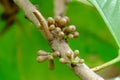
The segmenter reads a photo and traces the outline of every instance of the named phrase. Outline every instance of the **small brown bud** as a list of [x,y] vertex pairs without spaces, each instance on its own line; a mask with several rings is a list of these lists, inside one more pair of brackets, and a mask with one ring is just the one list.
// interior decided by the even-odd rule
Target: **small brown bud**
[[53,24],[49,26],[49,30],[54,30],[55,29],[55,25]]
[[74,58],[76,58],[79,54],[79,50],[75,50],[74,53]]
[[60,56],[60,52],[59,51],[55,51],[54,53],[53,51],[53,56],[55,57],[59,57]]
[[69,63],[68,61],[63,58],[60,58],[59,60],[62,64],[66,64]]
[[84,59],[80,59],[79,62],[81,64],[85,63],[84,62]]
[[65,27],[63,31],[64,31],[65,34],[69,34],[71,32],[69,28],[67,27]]
[[75,32],[73,33],[74,37],[75,38],[79,37],[79,32]]
[[58,34],[58,36],[61,36],[59,37],[64,38],[64,32],[60,31]]
[[70,21],[69,17],[65,16],[62,18],[66,19],[67,23],[67,25]]
[[66,54],[66,55],[70,60],[72,58],[72,54],[71,51],[67,51]]
[[57,27],[55,29],[56,34],[57,32],[58,34],[61,30],[61,28]]
[[72,32],[76,30],[76,29],[75,25],[70,25],[69,28],[70,32]]
[[62,28],[65,27],[67,24],[67,20],[65,18],[61,18],[59,22],[60,26],[58,26]]
[[55,58],[51,55],[49,55],[48,58],[49,60],[53,60]]
[[48,25],[54,24],[55,22],[55,21],[52,17],[48,17],[47,22],[48,20]]
[[38,56],[47,56],[48,54],[48,53],[42,50],[39,50],[38,52]]
[[62,16],[56,16],[55,19],[55,24],[56,22],[58,26],[59,25],[61,17]]
[[48,68],[52,70],[55,68],[55,65],[53,60],[50,60],[49,63]]
[[48,56],[38,56],[36,60],[39,62],[43,62],[48,59]]
[[68,37],[68,38],[72,39],[70,38],[74,38],[74,35],[73,34],[69,34]]

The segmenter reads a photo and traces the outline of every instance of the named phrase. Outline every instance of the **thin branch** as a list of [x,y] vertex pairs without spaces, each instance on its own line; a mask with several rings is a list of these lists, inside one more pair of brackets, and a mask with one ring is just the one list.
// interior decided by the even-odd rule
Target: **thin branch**
[[[45,33],[48,40],[52,40],[53,37],[52,37],[52,34],[50,32],[48,28],[48,26],[46,21],[43,16],[36,10],[36,12],[33,12],[36,17],[41,24],[42,26],[39,28],[44,31],[45,34]],[[44,28],[42,29],[42,28]]]
[[[51,40],[52,38],[52,34],[49,32],[47,23],[41,13],[37,10],[35,6],[28,1],[30,0],[14,0],[14,1],[24,12],[26,17],[34,24],[35,24],[35,25],[38,29],[42,29],[40,27],[42,26],[43,29],[41,31],[44,36],[47,40]],[[41,24],[40,25],[40,23],[41,23]]]
[[[117,55],[119,56],[114,59],[112,59],[112,60],[101,65],[91,69],[92,70],[95,72],[96,72],[107,67],[112,65],[118,62],[120,62],[120,55]],[[119,54],[120,54],[120,53],[119,52]]]
[[[25,14],[32,23],[34,23],[39,29],[40,23],[41,21],[41,26],[45,28],[43,28],[41,29],[42,33],[46,35],[43,35],[48,39],[46,40],[50,40],[52,38],[52,34],[51,34],[47,28],[47,26],[46,22],[44,18],[41,14],[29,1],[30,0],[14,0],[15,3],[21,8],[22,8],[22,9],[25,13]],[[68,66],[78,77],[83,79],[84,80],[104,80],[104,79],[91,70],[86,64],[78,64],[74,66],[70,65],[72,64],[67,64]],[[68,51],[71,51],[73,55],[73,52],[66,41],[65,40],[61,40],[57,35],[54,35],[54,38],[50,41],[50,45],[53,50],[61,52],[60,53],[62,58],[63,58],[67,60],[69,60],[65,53]],[[49,38],[48,33],[50,33],[49,35],[51,36]],[[78,60],[81,58],[77,58]]]

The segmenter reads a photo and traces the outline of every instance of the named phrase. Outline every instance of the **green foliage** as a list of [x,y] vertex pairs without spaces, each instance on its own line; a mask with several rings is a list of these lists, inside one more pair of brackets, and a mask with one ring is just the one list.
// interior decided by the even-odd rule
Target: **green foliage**
[[119,32],[120,29],[119,24],[120,26],[120,21],[119,23],[120,19],[119,16],[120,18],[120,6],[119,8],[120,1],[118,0],[89,0],[92,4],[93,2],[93,4],[97,9],[100,13],[107,25],[110,30],[110,31],[114,37],[120,49],[120,30]]
[[[60,64],[58,59],[55,59],[55,70],[51,71],[47,68],[48,64],[48,62],[42,63],[37,63],[36,59],[37,55],[37,51],[41,49],[42,50],[50,51],[50,47],[48,46],[47,42],[40,33],[34,25],[24,18],[24,14],[21,10],[17,15],[17,19],[20,21],[14,24],[8,32],[6,32],[4,36],[0,37],[0,80],[78,80],[80,79],[73,74],[68,68],[65,64]],[[76,39],[67,40],[73,50],[79,49],[80,51],[80,55],[84,60],[85,58],[85,63],[89,65],[91,67],[102,64],[106,61],[110,60],[117,56],[117,47],[114,40],[107,27],[103,20],[99,14],[94,8],[86,6],[80,3],[76,2],[71,2],[66,6],[68,6],[66,14],[69,18],[70,16],[71,24],[77,25],[77,31],[81,32],[80,33],[80,37]],[[46,18],[49,16],[53,16],[53,0],[31,0],[34,4],[38,4],[40,6],[39,9],[45,17]],[[120,27],[118,27],[119,21],[115,21],[119,15],[118,16],[118,12],[116,13],[112,12],[115,14],[113,15],[117,14],[117,16],[111,16],[113,22],[112,21],[108,24],[114,23],[116,24],[110,25],[111,27],[109,27],[114,34],[115,37],[118,42],[120,41],[118,37],[119,37],[118,32],[116,32],[120,29],[115,29]],[[0,20],[0,24],[2,27],[6,24],[5,23],[4,21]],[[110,16],[110,14],[105,13],[105,15],[106,15]],[[110,20],[112,20],[107,17],[106,18],[106,19]],[[102,0],[98,1],[99,3],[103,1]],[[110,9],[107,9],[108,13]],[[107,0],[113,2],[112,0]],[[0,27],[0,31],[2,30]],[[113,27],[112,26],[115,26],[115,28]],[[93,0],[90,0],[94,2]],[[95,4],[95,5],[99,5],[97,4]],[[106,6],[105,11],[107,7]],[[1,12],[1,7],[0,10]],[[120,65],[116,65],[119,66],[120,66]]]

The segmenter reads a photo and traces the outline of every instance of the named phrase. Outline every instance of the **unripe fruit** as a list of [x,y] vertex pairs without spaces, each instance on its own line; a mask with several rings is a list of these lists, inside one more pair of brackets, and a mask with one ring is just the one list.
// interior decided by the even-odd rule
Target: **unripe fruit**
[[54,30],[55,29],[55,25],[53,24],[49,26],[49,30]]
[[49,63],[48,68],[52,70],[54,69],[55,65],[53,60],[50,60]]
[[59,61],[63,64],[65,64],[70,63],[63,58],[60,58]]
[[75,25],[70,25],[69,28],[70,32],[72,32],[76,30],[76,29]]
[[79,37],[79,32],[75,32],[73,33],[74,37],[75,38]]
[[74,53],[74,58],[76,58],[79,54],[79,50],[75,50]]
[[48,17],[47,22],[48,20],[48,25],[54,24],[55,22],[55,21],[52,17]]
[[64,32],[60,31],[58,34],[59,37],[64,38]]
[[69,34],[68,37],[69,38],[71,39],[75,37],[74,36],[73,34]]
[[48,54],[48,53],[42,50],[39,50],[38,52],[38,56],[47,56]]
[[48,59],[48,56],[38,56],[36,60],[39,62],[42,62]]

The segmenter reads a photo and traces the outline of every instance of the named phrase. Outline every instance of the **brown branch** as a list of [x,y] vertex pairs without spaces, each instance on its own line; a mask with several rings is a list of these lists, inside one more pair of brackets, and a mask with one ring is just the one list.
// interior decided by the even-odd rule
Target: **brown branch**
[[[43,35],[44,33],[45,35],[48,40],[52,40],[53,36],[52,38],[52,35],[49,30],[48,27],[47,23],[43,16],[36,10],[36,12],[33,12],[36,17],[41,24],[42,26],[38,29],[44,30],[43,31]],[[42,28],[43,28],[44,29],[42,29]]]
[[[34,5],[29,2],[29,0],[14,0],[14,1],[24,12],[26,17],[34,24],[35,24],[35,25],[39,30],[42,25],[43,29],[41,31],[44,36],[47,40],[51,40],[52,38],[52,34],[49,32],[47,23],[40,12],[38,11]],[[41,23],[41,24],[40,25],[40,23]]]
[[[15,3],[21,8],[22,8],[22,9],[25,13],[25,14],[28,18],[33,23],[39,28],[40,26],[40,22],[42,27],[43,27],[42,30],[41,30],[44,35],[47,39],[48,40],[52,39],[50,42],[50,46],[51,46],[53,50],[59,51],[61,55],[61,57],[67,60],[69,60],[69,58],[64,54],[68,51],[71,51],[73,55],[73,52],[71,48],[69,46],[64,39],[60,39],[57,35],[54,35],[54,38],[53,38],[51,33],[49,32],[48,27],[44,18],[41,14],[29,1],[30,0],[14,0]],[[95,73],[90,69],[88,67],[86,64],[78,64],[74,66],[73,67],[70,63],[66,65],[68,65],[68,66],[78,77],[83,79],[84,80],[104,80],[104,79]],[[77,58],[78,60],[81,58]]]

